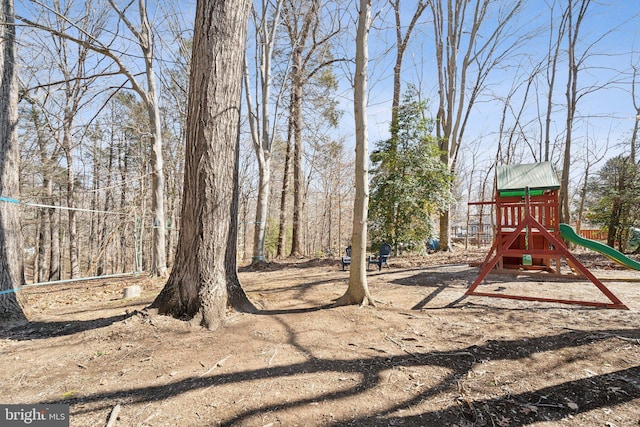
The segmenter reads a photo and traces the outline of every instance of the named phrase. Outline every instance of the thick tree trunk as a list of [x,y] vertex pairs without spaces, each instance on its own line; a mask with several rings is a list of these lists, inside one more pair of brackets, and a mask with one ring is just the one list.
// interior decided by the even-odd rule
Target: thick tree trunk
[[367,225],[369,195],[368,174],[368,133],[366,110],[367,92],[368,37],[371,15],[371,0],[361,0],[356,43],[356,70],[354,82],[354,112],[356,129],[355,190],[354,212],[352,238],[352,260],[350,268],[348,291],[336,301],[336,305],[360,304],[365,305],[375,305],[370,295],[367,282],[366,265]]
[[440,214],[439,221],[439,250],[444,251],[452,251],[451,242],[451,235],[450,230],[451,226],[450,211],[449,209]]
[[[449,206],[448,208],[440,213],[439,220],[439,240],[438,251],[452,251],[451,238],[451,234],[450,230],[451,226],[451,211]],[[451,167],[451,158],[448,149],[448,142],[445,142],[445,149],[441,157],[441,161],[448,166],[453,176],[456,172]]]
[[152,305],[162,314],[170,314],[177,317],[196,318],[205,328],[214,329],[221,325],[228,307],[246,311],[256,310],[242,290],[237,274],[236,255],[237,238],[239,127],[242,70],[249,4],[249,0],[222,2],[210,0],[200,0],[197,5],[189,96],[185,173],[181,224],[175,264],[165,287]]
[[25,284],[22,254],[22,244],[18,205],[9,201],[18,198],[19,190],[19,146],[17,138],[18,104],[18,91],[15,54],[15,32],[13,0],[2,0],[2,10],[0,14],[0,74],[2,78],[0,93],[0,196],[9,200],[0,201],[0,293],[0,319],[24,320],[25,316],[20,305],[18,296],[15,290]]

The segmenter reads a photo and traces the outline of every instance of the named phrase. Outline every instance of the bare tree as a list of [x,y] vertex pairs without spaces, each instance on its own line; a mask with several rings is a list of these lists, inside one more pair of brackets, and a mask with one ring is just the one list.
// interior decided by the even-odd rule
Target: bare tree
[[[57,164],[61,154],[61,146],[55,143],[51,144],[50,141],[55,141],[55,133],[46,111],[38,100],[30,96],[28,91],[23,91],[22,100],[29,104],[29,125],[33,127],[33,131],[36,141],[42,177],[42,186],[40,192],[40,201],[43,205],[54,206],[56,202],[54,194],[54,189],[59,168]],[[61,279],[60,221],[55,207],[44,208],[40,213],[41,219],[39,227],[37,271],[35,275],[36,281],[55,281]],[[48,244],[48,258],[47,255],[47,242]]]
[[[498,151],[496,159],[500,164],[511,164],[509,163],[520,161],[522,156],[528,151],[533,159],[537,161],[541,161],[542,153],[542,144],[540,144],[538,139],[534,140],[529,136],[526,130],[527,125],[526,120],[525,110],[527,106],[531,102],[530,95],[535,80],[540,71],[540,66],[522,67],[523,68],[532,68],[528,75],[522,75],[518,72],[514,73],[515,78],[510,89],[503,99],[497,100],[502,103],[502,108],[498,133]],[[521,91],[524,86],[524,92],[520,94],[519,107],[516,95]],[[515,153],[518,153],[518,158],[515,157]],[[513,121],[511,124],[509,118]],[[526,148],[521,145],[526,145]]]
[[588,194],[588,187],[591,171],[592,173],[592,168],[605,158],[608,148],[608,142],[604,147],[602,146],[598,147],[598,144],[594,144],[590,145],[587,143],[585,150],[583,162],[584,166],[584,170],[581,188],[579,194],[578,208],[576,214],[576,224],[575,231],[579,234],[581,229],[585,208],[586,201]]
[[241,287],[237,273],[236,256],[238,211],[238,173],[240,105],[243,74],[243,61],[250,1],[246,0],[223,2],[212,0],[199,0],[197,5],[188,103],[186,160],[181,223],[175,265],[165,286],[152,305],[161,314],[192,318],[208,329],[215,329],[222,324],[228,307],[248,311],[256,310]]
[[[64,105],[62,122],[61,137],[58,142],[64,154],[66,162],[67,182],[66,200],[68,211],[70,278],[77,278],[80,274],[78,232],[76,202],[75,150],[78,143],[74,135],[74,123],[94,78],[90,78],[85,74],[86,63],[89,51],[86,47],[86,43],[74,45],[68,43],[67,39],[54,35],[52,39],[59,54],[58,66],[63,78]],[[95,21],[75,20],[74,27],[79,29],[78,36],[85,41],[89,41],[86,37],[87,33],[93,33],[98,34],[104,26],[104,15]],[[60,9],[56,9],[54,25],[57,33],[65,33],[70,25],[69,9]],[[77,51],[73,52],[75,47]]]
[[[48,37],[38,40],[38,52],[49,61],[45,66],[48,80],[42,84],[36,79],[37,84],[30,83],[25,89],[30,102],[43,110],[45,125],[49,138],[57,144],[58,148],[51,151],[56,156],[45,160],[46,141],[40,141],[42,165],[58,163],[58,150],[63,154],[66,179],[64,184],[68,224],[69,277],[74,278],[80,275],[78,223],[77,200],[76,152],[83,136],[76,126],[79,112],[91,99],[89,93],[96,75],[103,71],[99,62],[93,64],[89,55],[90,51],[82,44],[69,43],[68,39],[59,35],[66,32],[75,33],[77,38],[86,42],[88,33],[94,33],[97,37],[105,26],[105,12],[93,7],[89,1],[87,7],[92,8],[94,13],[74,15],[77,5],[73,2],[63,3],[55,1],[49,6],[42,6],[40,17],[51,30],[45,33]],[[52,274],[56,276],[57,262],[52,254]],[[52,169],[48,168],[43,174],[52,174]],[[56,228],[55,221],[51,221],[52,228]],[[50,180],[50,175],[42,180]],[[37,129],[41,125],[34,123]],[[44,91],[44,96],[37,96]],[[49,218],[54,219],[55,213]],[[35,131],[40,133],[42,128]],[[51,238],[58,238],[56,234]],[[43,135],[39,133],[38,139]]]
[[[91,29],[82,27],[59,11],[51,11],[60,22],[65,22],[63,27],[53,28],[49,25],[34,21],[24,16],[18,16],[19,20],[32,27],[44,31],[50,32],[55,36],[75,43],[87,50],[90,50],[111,59],[118,73],[124,75],[131,85],[131,89],[139,95],[147,107],[151,145],[150,163],[152,182],[153,240],[153,258],[150,272],[155,275],[165,276],[167,272],[166,265],[165,238],[164,187],[162,148],[162,135],[153,62],[154,48],[153,39],[144,0],[138,0],[138,9],[140,20],[140,30],[127,18],[127,9],[122,10],[117,7],[113,0],[108,1],[121,20],[134,36],[142,52],[145,66],[146,87],[139,82],[136,73],[126,65],[121,52],[102,41],[98,35],[90,32],[105,28],[105,25],[96,25]],[[29,0],[34,4],[49,10],[51,8],[36,0]],[[75,29],[80,36],[73,36],[68,29]],[[87,18],[95,18],[94,14],[87,14]],[[129,3],[127,7],[134,3]]]
[[254,11],[252,15],[254,19],[258,41],[256,66],[259,70],[258,90],[256,94],[260,99],[254,104],[252,99],[249,81],[249,68],[245,61],[245,92],[249,114],[249,121],[254,148],[258,160],[259,174],[258,196],[256,208],[253,254],[252,263],[265,262],[264,248],[266,233],[271,182],[271,172],[273,137],[270,114],[272,77],[271,79],[273,54],[276,32],[279,21],[281,6],[284,0],[278,0],[273,7],[273,11],[268,7],[271,2],[265,2],[261,11]]
[[[469,116],[479,96],[485,88],[484,83],[491,72],[506,59],[509,53],[526,38],[522,37],[509,45],[503,47],[503,42],[510,37],[509,24],[521,9],[523,2],[519,0],[507,2],[496,2],[492,0],[445,0],[430,2],[434,23],[438,89],[438,105],[436,133],[443,154],[441,159],[447,166],[452,174],[456,174],[456,163]],[[440,215],[440,250],[450,250],[450,211],[448,210]],[[495,19],[487,19],[490,11],[496,12]]]
[[578,89],[578,77],[580,68],[586,57],[588,49],[581,55],[577,57],[576,50],[577,46],[580,40],[580,30],[590,4],[592,0],[569,0],[567,6],[566,12],[567,16],[567,29],[566,34],[567,38],[568,60],[567,68],[568,74],[565,93],[567,104],[565,143],[561,176],[561,186],[559,191],[560,213],[560,221],[568,223],[570,219],[569,188],[569,178],[571,166],[571,155],[573,135],[573,129],[577,104],[584,92],[580,93]]
[[153,240],[151,274],[162,277],[167,276],[166,247],[166,227],[164,199],[164,176],[162,132],[159,107],[157,97],[157,88],[154,65],[154,47],[153,36],[148,18],[145,0],[138,0],[138,7],[140,23],[139,29],[127,18],[126,10],[120,10],[113,0],[109,0],[109,2],[131,33],[135,36],[142,51],[145,65],[146,89],[140,85],[132,74],[125,72],[134,89],[143,100],[147,108],[149,123],[151,144],[150,157],[150,162],[152,186]]
[[559,58],[561,50],[562,41],[565,35],[567,28],[567,13],[561,13],[560,22],[556,23],[554,12],[557,2],[553,1],[550,5],[550,24],[548,53],[547,60],[546,73],[547,87],[548,87],[544,129],[544,161],[550,161],[550,145],[551,147],[550,137],[552,121],[553,103],[553,98]]
[[340,18],[329,20],[335,27],[323,30],[320,12],[323,4],[321,0],[302,1],[298,0],[288,0],[285,4],[283,16],[283,22],[286,27],[291,47],[291,67],[290,78],[291,82],[289,110],[288,139],[293,137],[293,163],[294,203],[292,217],[292,239],[291,256],[300,256],[304,254],[302,243],[303,224],[304,194],[305,184],[303,166],[303,129],[305,121],[303,117],[303,103],[305,99],[305,88],[324,70],[342,59],[334,58],[330,51],[331,42],[340,30]]
[[[59,145],[49,144],[49,140],[54,140],[46,123],[46,116],[40,104],[25,91],[21,99],[29,104],[28,109],[29,126],[33,126],[33,131],[36,143],[42,176],[42,185],[40,191],[40,202],[44,205],[54,205],[54,186],[56,167],[61,151]],[[60,280],[60,251],[59,226],[55,208],[46,208],[39,211],[40,221],[38,229],[38,248],[37,265],[35,275],[36,281]]]
[[25,316],[20,305],[16,290],[25,284],[22,250],[21,230],[19,220],[17,200],[19,191],[19,153],[17,135],[18,107],[18,88],[16,62],[16,53],[14,15],[14,5],[13,0],[2,0],[2,10],[0,14],[0,74],[2,78],[0,89],[0,195],[0,264],[0,319],[13,319],[24,320]]
[[[302,229],[303,195],[302,140],[302,100],[305,75],[304,50],[312,31],[311,25],[315,22],[320,4],[320,0],[313,0],[309,2],[289,1],[285,10],[285,23],[292,46],[291,97],[289,108],[289,130],[288,136],[293,138],[294,151],[293,166],[294,196],[292,241],[291,256],[299,256],[303,254],[302,243]],[[296,5],[304,7],[304,13],[301,13]],[[298,21],[302,16],[302,26]],[[305,59],[309,60],[308,54]]]
[[345,293],[336,301],[336,305],[358,304],[363,305],[375,305],[368,288],[366,272],[367,218],[369,195],[368,170],[368,131],[366,109],[367,101],[368,38],[371,25],[371,0],[360,0],[360,6],[357,29],[356,42],[356,66],[354,80],[354,109],[356,136],[355,183],[356,192],[354,203],[352,238],[352,258],[349,277],[349,284]]
[[[309,166],[313,171],[307,182],[314,182],[307,197],[309,203],[315,203],[314,207],[307,210],[309,217],[306,221],[307,225],[306,229],[311,231],[316,242],[309,253],[321,252],[326,255],[332,255],[336,253],[336,243],[340,242],[341,230],[341,222],[340,209],[344,192],[350,190],[353,186],[344,184],[353,182],[353,177],[344,180],[346,169],[344,146],[343,142],[330,139],[323,139],[311,144],[317,154],[315,162]],[[349,168],[353,171],[353,165]]]
[[631,87],[630,93],[633,107],[635,112],[634,125],[630,142],[630,160],[635,164],[637,155],[636,152],[637,151],[638,135],[640,128],[640,103],[637,98],[638,94],[637,92],[639,65],[636,63],[631,65],[632,71],[632,79],[630,83]]
[[429,1],[419,0],[404,34],[403,33],[402,17],[401,8],[401,0],[387,0],[393,9],[395,20],[396,42],[396,58],[394,66],[393,81],[393,89],[391,127],[391,136],[393,141],[397,135],[398,111],[400,102],[401,90],[401,82],[402,62],[410,40],[411,35],[421,16],[428,6]]

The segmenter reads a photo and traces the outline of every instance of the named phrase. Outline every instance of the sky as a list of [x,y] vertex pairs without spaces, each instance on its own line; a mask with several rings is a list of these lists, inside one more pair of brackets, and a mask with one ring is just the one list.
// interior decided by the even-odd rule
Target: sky
[[[638,37],[640,2],[632,0],[592,2],[580,33],[577,55],[582,55],[588,47],[589,54],[585,59],[577,81],[581,87],[607,85],[583,96],[578,103],[577,121],[574,130],[576,152],[586,143],[605,149],[611,155],[620,151],[619,143],[628,139],[635,117],[635,111],[630,93],[629,76],[624,74],[630,70],[632,63],[640,64],[640,54],[631,52],[639,52]],[[504,98],[515,81],[525,81],[533,65],[545,57],[549,33],[549,15],[547,2],[540,0],[527,0],[524,11],[514,23],[514,38],[523,37],[529,30],[538,34],[524,42],[517,55],[504,62],[490,78],[489,87],[474,108],[465,136],[466,144],[480,144],[479,154],[491,158],[495,157],[498,130]],[[387,137],[390,115],[393,61],[395,56],[392,15],[387,14],[378,18],[370,35],[370,93],[368,113],[370,145]],[[403,89],[408,83],[419,84],[424,96],[431,101],[431,114],[435,112],[437,102],[435,60],[430,12],[423,13],[422,24],[416,29],[403,63]],[[544,111],[546,89],[541,75],[531,89],[538,92],[538,100],[531,92],[525,105],[524,122],[529,123],[524,131],[530,140],[539,139],[540,131],[539,120]],[[561,60],[554,99],[554,132],[559,139],[564,134],[566,111],[565,104],[566,60]],[[512,97],[511,108],[515,110],[520,108],[523,90]],[[343,106],[347,112],[343,120],[352,120],[352,106],[346,101]],[[524,152],[522,162],[534,161],[533,156]],[[403,17],[403,23],[409,22],[409,15]],[[405,2],[408,8],[416,2]]]
[[[627,76],[623,76],[634,63],[640,64],[640,56],[638,44],[640,0],[600,0],[591,2],[578,47],[578,55],[588,47],[590,52],[579,75],[579,85],[598,85],[613,81],[604,88],[585,95],[579,102],[575,133],[576,157],[580,156],[580,146],[590,144],[612,155],[622,150],[619,144],[627,139],[634,123],[635,115]],[[539,62],[545,56],[549,26],[549,3],[553,0],[525,0],[525,9],[514,23],[514,40],[531,31],[536,31],[537,35],[525,41],[518,54],[504,61],[489,80],[488,88],[474,107],[465,136],[467,147],[478,145],[478,155],[491,159],[495,156],[503,99],[515,82],[525,80],[533,64]],[[376,142],[387,138],[391,109],[395,37],[393,17],[385,0],[374,0],[373,13],[376,17],[369,37],[369,91],[368,116],[370,151]],[[433,26],[428,8],[415,31],[404,59],[403,90],[410,83],[420,86],[424,98],[430,101],[430,113],[434,114],[437,99],[435,61],[433,50]],[[539,119],[544,112],[544,99],[546,88],[541,75],[534,84],[538,98],[531,94],[525,105],[523,122],[528,125],[521,130],[531,142],[540,139]],[[341,75],[340,99],[344,114],[339,132],[348,145],[354,146],[352,90],[348,75]],[[559,77],[554,100],[554,134],[560,139],[565,129],[564,84],[566,77],[566,63],[563,59],[559,66]],[[148,4],[152,22],[172,7],[182,11],[186,27],[194,12],[195,0],[183,0],[167,3],[149,0]],[[403,0],[402,23],[407,23],[416,1]],[[521,106],[522,94],[521,90],[515,94],[510,105],[515,112]],[[344,40],[348,54],[353,54],[354,34],[348,34]],[[30,0],[17,0],[16,7],[17,13],[26,13]],[[524,151],[522,161],[533,161],[532,156]],[[155,14],[155,4],[162,4],[162,13]],[[354,12],[348,27],[355,30]],[[490,31],[481,31],[481,37],[487,37]],[[489,17],[495,17],[495,9],[490,9]],[[506,125],[513,126],[513,120]]]

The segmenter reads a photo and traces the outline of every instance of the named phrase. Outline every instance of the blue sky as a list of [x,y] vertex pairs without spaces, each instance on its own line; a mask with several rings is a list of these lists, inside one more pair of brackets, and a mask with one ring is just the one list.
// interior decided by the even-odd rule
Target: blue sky
[[[635,114],[630,95],[630,86],[624,82],[623,73],[629,70],[632,63],[640,63],[640,51],[638,37],[640,1],[634,0],[592,2],[582,33],[582,41],[578,48],[581,53],[587,45],[592,52],[579,76],[579,84],[601,83],[616,80],[616,83],[587,95],[579,102],[575,133],[576,149],[575,158],[579,155],[580,145],[589,142],[603,147],[608,145],[610,155],[620,151],[614,145],[628,138]],[[505,69],[493,75],[491,82],[491,91],[487,91],[476,105],[465,138],[465,144],[481,144],[481,153],[488,158],[495,156],[497,132],[502,105],[498,100],[506,94],[515,81],[526,76],[529,66],[544,57],[547,41],[545,30],[548,26],[548,4],[551,0],[526,0],[525,9],[514,25],[518,35],[537,28],[540,34],[526,42],[518,57],[512,58]],[[378,13],[383,6],[388,9],[377,17],[370,35],[369,98],[368,115],[370,131],[370,149],[375,142],[388,137],[395,38],[393,21],[385,0],[375,0],[373,13]],[[414,33],[404,61],[403,89],[410,83],[419,85],[425,98],[431,100],[434,112],[437,98],[433,48],[433,33],[429,9]],[[538,99],[531,95],[526,105],[526,116],[530,127],[524,130],[532,141],[540,136],[535,124],[539,119],[545,91],[542,79],[537,80]],[[341,97],[345,114],[340,131],[349,145],[353,143],[353,109],[350,82],[343,76]],[[564,83],[566,76],[566,64],[563,60],[559,67],[559,79],[556,89],[554,122],[556,135],[559,139],[564,129]],[[173,3],[159,3],[165,9],[177,8],[185,14],[185,25],[191,25],[195,0],[184,0]],[[516,94],[512,103],[513,108],[519,108],[521,96]],[[28,0],[17,0],[16,7],[19,13],[24,4],[28,5]],[[149,1],[151,20],[155,20],[154,1]],[[415,7],[415,1],[404,0],[403,4],[407,9]],[[353,33],[345,38],[346,45],[353,47]],[[409,21],[408,13],[403,18],[404,23]]]
[[[634,62],[640,64],[640,54],[630,54],[640,51],[638,36],[640,2],[633,0],[592,3],[581,32],[581,41],[578,47],[578,55],[582,54],[588,45],[590,53],[580,73],[578,83],[583,87],[607,83],[607,87],[585,95],[579,102],[574,141],[577,158],[582,144],[589,142],[604,146],[609,145],[611,154],[620,151],[614,146],[629,137],[635,115],[630,93],[629,78],[624,76]],[[483,153],[489,157],[495,156],[497,133],[502,104],[498,99],[504,96],[516,80],[526,77],[530,66],[544,57],[548,40],[548,2],[536,0],[526,2],[524,11],[515,27],[519,35],[536,28],[539,34],[527,42],[505,70],[493,74],[490,93],[486,92],[475,108],[464,140],[471,144],[482,139]],[[374,29],[370,36],[370,100],[368,109],[370,132],[370,144],[387,137],[391,102],[392,68],[395,52],[389,45],[395,43],[393,32]],[[435,59],[432,48],[433,42],[430,12],[426,11],[423,17],[423,24],[414,34],[407,54],[404,59],[403,88],[409,83],[420,84],[425,97],[433,100],[434,112],[437,99],[435,83]],[[554,122],[556,135],[559,139],[565,128],[566,108],[563,108],[566,76],[566,61],[560,62],[554,100],[555,104]],[[543,111],[546,91],[541,78],[537,81],[538,99],[530,94],[525,116],[533,124]],[[532,140],[540,137],[532,124],[527,136]],[[348,114],[345,120],[352,120],[352,106],[348,102],[344,104]],[[511,108],[519,108],[522,97],[516,94]],[[385,24],[379,20],[374,26],[384,28]],[[393,22],[387,22],[386,28],[392,28]],[[524,161],[533,160],[524,153]],[[403,22],[410,21],[408,16]],[[386,57],[381,56],[387,51]]]

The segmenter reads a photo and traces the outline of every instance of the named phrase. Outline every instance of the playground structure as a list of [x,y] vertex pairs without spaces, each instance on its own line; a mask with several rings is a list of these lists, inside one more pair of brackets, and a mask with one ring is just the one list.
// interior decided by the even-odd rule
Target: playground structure
[[[601,243],[579,237],[569,225],[559,223],[559,204],[558,191],[560,187],[555,171],[549,162],[531,164],[498,166],[495,200],[491,202],[477,202],[473,204],[495,204],[496,226],[493,244],[480,268],[480,273],[465,294],[469,295],[568,304],[618,309],[629,309],[569,251],[562,238],[595,250],[628,267],[640,269],[640,264],[626,257],[619,252]],[[492,292],[480,292],[476,290],[489,273],[496,273],[513,271],[544,272],[557,277],[566,275],[562,272],[563,267],[569,269],[572,278],[586,277],[606,296],[609,302],[584,301],[533,296],[514,295]]]

